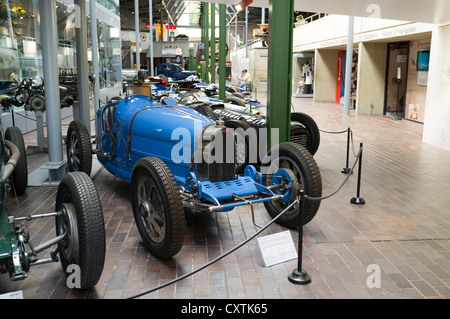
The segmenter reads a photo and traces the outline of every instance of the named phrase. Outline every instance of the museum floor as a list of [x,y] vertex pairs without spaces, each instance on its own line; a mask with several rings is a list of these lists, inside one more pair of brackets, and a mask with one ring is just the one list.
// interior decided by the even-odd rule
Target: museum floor
[[[352,109],[349,116],[343,115],[342,105],[330,103],[315,103],[310,99],[293,99],[294,109],[312,116],[322,131],[320,147],[315,157],[322,174],[324,195],[332,194],[341,184],[346,176],[340,171],[346,165],[347,127],[352,131],[353,143],[350,153],[350,167],[354,163],[360,144],[363,143],[362,177],[360,195],[365,201],[364,205],[351,204],[349,200],[357,195],[357,169],[338,193],[322,202],[317,216],[304,227],[303,266],[313,281],[307,285],[293,285],[287,278],[297,266],[296,259],[265,268],[258,253],[258,244],[256,239],[209,267],[179,282],[141,297],[152,299],[343,299],[450,298],[450,152],[420,142],[424,125],[405,120],[394,120],[385,116],[357,116]],[[252,223],[249,208],[238,208],[231,212],[205,214],[188,220],[184,246],[179,254],[167,261],[157,260],[144,249],[133,219],[128,184],[119,180],[102,168],[96,175],[94,181],[101,199],[105,221],[107,253],[103,274],[96,288],[83,292],[74,291],[67,288],[60,264],[33,266],[27,280],[12,283],[7,274],[0,276],[0,293],[22,290],[24,298],[64,299],[95,298],[105,299],[126,298],[146,291],[196,269],[239,244],[258,230]],[[54,206],[56,187],[29,187],[24,195],[16,200],[11,198],[8,202],[9,213],[16,215],[51,212]],[[38,242],[54,234],[54,220],[30,221],[31,235]],[[256,222],[264,226],[270,220],[262,204],[256,208]],[[261,236],[265,236],[287,230],[273,223]],[[41,159],[39,154],[28,157],[29,166],[35,166]],[[25,135],[27,146],[36,143],[34,133]],[[290,230],[294,243],[297,247],[297,230]],[[381,276],[379,282],[372,281],[378,269]]]

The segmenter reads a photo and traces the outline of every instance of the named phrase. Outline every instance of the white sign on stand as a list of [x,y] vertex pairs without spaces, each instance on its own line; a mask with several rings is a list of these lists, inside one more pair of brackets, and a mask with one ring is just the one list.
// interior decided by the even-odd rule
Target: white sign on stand
[[14,291],[16,292],[11,292],[3,294],[0,295],[0,299],[24,299],[23,296],[23,292],[21,291]]
[[257,239],[258,244],[262,257],[265,267],[269,267],[273,265],[294,259],[299,258],[293,242],[291,235],[289,231],[285,231],[283,232],[274,234],[262,237]]

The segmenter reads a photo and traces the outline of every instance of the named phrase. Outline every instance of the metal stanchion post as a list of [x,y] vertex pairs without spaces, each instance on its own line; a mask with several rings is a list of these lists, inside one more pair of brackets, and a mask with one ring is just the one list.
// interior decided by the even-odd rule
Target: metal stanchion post
[[346,167],[341,170],[342,173],[347,174],[351,171],[349,167],[349,155],[350,141],[350,137],[351,131],[350,133],[350,128],[348,128],[347,145],[347,150],[346,163]]
[[365,200],[364,199],[360,197],[360,187],[361,179],[362,163],[363,147],[363,143],[361,143],[360,146],[360,155],[358,161],[359,159],[358,173],[357,192],[357,196],[352,198],[350,201],[351,203],[356,204],[365,204]]
[[311,277],[307,274],[306,270],[302,269],[302,258],[303,234],[304,212],[304,207],[305,195],[303,190],[299,190],[299,195],[300,199],[299,204],[300,207],[299,212],[299,224],[298,247],[298,264],[296,269],[294,269],[292,273],[288,276],[288,280],[292,283],[296,284],[303,285],[311,283]]

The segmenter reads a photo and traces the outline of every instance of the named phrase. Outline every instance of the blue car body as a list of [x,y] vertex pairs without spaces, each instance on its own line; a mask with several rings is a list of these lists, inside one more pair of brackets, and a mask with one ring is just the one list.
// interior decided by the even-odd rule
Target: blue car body
[[[132,208],[137,227],[146,248],[156,257],[166,259],[178,253],[184,243],[185,227],[185,212],[190,211],[196,213],[230,211],[239,206],[249,206],[254,217],[253,204],[264,203],[269,214],[280,224],[292,228],[299,225],[299,192],[301,183],[313,192],[311,196],[319,197],[321,193],[320,173],[312,157],[305,148],[293,143],[280,143],[265,154],[262,161],[249,156],[267,147],[258,143],[251,129],[242,130],[244,122],[234,121],[226,122],[221,115],[216,121],[210,118],[212,111],[207,104],[187,106],[180,105],[173,99],[164,97],[157,101],[148,96],[135,94],[122,99],[114,99],[98,109],[95,116],[96,128],[96,154],[99,162],[107,171],[130,184]],[[69,126],[66,139],[67,160],[70,171],[78,170],[91,174],[93,151],[89,133],[83,122],[75,120]],[[312,201],[305,210],[306,222],[313,218],[318,208],[318,203]]]
[[[243,176],[235,176],[229,180],[215,182],[208,180],[208,175],[201,171],[198,163],[193,166],[191,161],[182,161],[174,160],[173,155],[174,146],[184,144],[190,151],[188,158],[195,153],[199,138],[206,129],[215,127],[216,122],[196,111],[188,107],[178,105],[174,100],[166,98],[159,102],[155,102],[151,98],[141,95],[132,95],[119,102],[110,103],[99,109],[96,114],[97,148],[98,160],[109,172],[127,182],[131,182],[134,167],[139,160],[146,157],[156,157],[164,161],[173,175],[179,187],[189,192],[194,192],[194,184],[198,193],[198,200],[203,200],[215,206],[215,211],[226,211],[249,202],[234,202],[235,195],[241,197],[262,194],[266,196],[253,200],[254,203],[269,201],[283,197],[275,194],[269,188],[262,185],[262,175],[257,172],[254,166],[248,165]],[[179,135],[173,133],[176,128],[188,133],[189,139],[180,139]],[[114,120],[107,118],[114,113]]]
[[183,80],[191,76],[195,76],[198,74],[194,71],[187,71],[183,69],[180,65],[169,63],[164,63],[157,66],[157,74],[158,76],[162,76],[169,77],[176,81]]
[[181,179],[186,177],[189,163],[175,164],[171,158],[172,149],[180,141],[172,140],[173,128],[192,127],[191,134],[193,146],[198,132],[193,132],[195,124],[199,129],[214,122],[207,117],[187,107],[177,106],[173,100],[165,99],[160,104],[143,95],[133,95],[123,100],[117,104],[114,117],[113,135],[122,137],[115,143],[111,140],[111,136],[107,134],[108,128],[105,127],[104,112],[111,107],[115,107],[114,103],[109,104],[98,110],[96,118],[97,137],[97,146],[103,153],[114,154],[112,158],[99,157],[99,161],[111,173],[128,182],[131,181],[132,170],[137,161],[143,157],[154,156],[162,159],[169,167],[174,175]]

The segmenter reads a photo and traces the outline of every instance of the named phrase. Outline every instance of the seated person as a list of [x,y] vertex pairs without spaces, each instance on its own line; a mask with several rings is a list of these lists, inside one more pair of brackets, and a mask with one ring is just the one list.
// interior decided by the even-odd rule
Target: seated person
[[250,75],[246,69],[243,69],[241,73],[241,77],[239,78],[238,76],[239,82],[239,87],[242,88],[246,86],[247,85],[251,85],[252,83],[251,75]]

